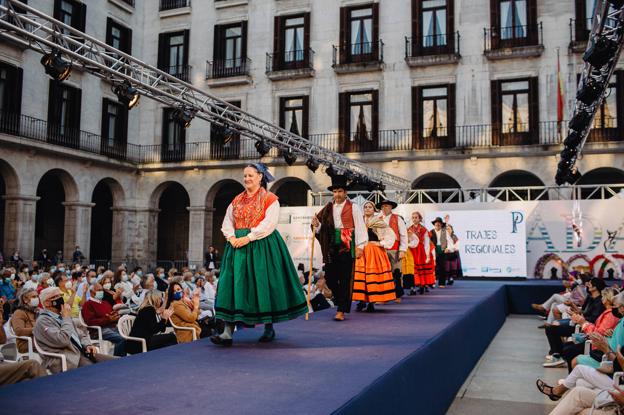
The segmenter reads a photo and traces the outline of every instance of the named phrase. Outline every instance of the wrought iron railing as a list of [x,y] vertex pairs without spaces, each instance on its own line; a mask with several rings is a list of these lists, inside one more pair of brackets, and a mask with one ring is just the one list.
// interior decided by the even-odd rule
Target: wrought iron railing
[[345,64],[359,63],[376,62],[382,63],[384,59],[384,42],[381,40],[374,42],[366,42],[338,45],[340,46],[333,45],[333,66]]
[[206,79],[212,79],[246,75],[250,75],[252,61],[248,58],[235,58],[233,59],[225,59],[206,62]]
[[170,10],[179,8],[188,7],[190,6],[191,2],[190,0],[160,0],[159,9],[161,11]]
[[[131,143],[108,142],[98,134],[85,131],[61,127],[43,120],[27,116],[0,112],[0,133],[106,156],[115,159],[140,164],[189,161],[255,159],[259,157],[253,139],[237,135],[226,144],[221,140],[199,139],[178,146],[152,145],[139,145]],[[503,132],[489,124],[460,126],[449,129],[445,127],[427,128],[420,131],[414,131],[410,129],[397,129],[381,130],[364,135],[354,133],[347,135],[341,133],[313,134],[308,137],[311,142],[333,151],[354,152],[416,151],[424,150],[501,147],[511,145],[559,145],[567,133],[567,122],[545,121],[538,124],[538,131],[532,131],[516,133]],[[622,141],[624,137],[618,128],[591,129],[588,141],[597,142]],[[274,148],[266,155],[270,157],[280,157],[279,152]]]
[[191,76],[192,66],[188,65],[175,65],[173,66],[167,66],[159,68],[163,71],[179,79],[186,82],[191,82]]
[[543,33],[542,22],[531,25],[523,25],[504,27],[498,27],[484,28],[484,52],[489,52],[497,49],[518,47],[543,45]]
[[281,51],[269,54],[268,52],[266,55],[266,73],[274,71],[298,69],[313,69],[313,59],[315,53],[313,49],[309,48],[303,50]]
[[408,58],[423,56],[428,56],[446,54],[460,55],[460,37],[459,30],[453,33],[433,35],[429,35],[418,38],[410,37],[405,37],[405,57]]

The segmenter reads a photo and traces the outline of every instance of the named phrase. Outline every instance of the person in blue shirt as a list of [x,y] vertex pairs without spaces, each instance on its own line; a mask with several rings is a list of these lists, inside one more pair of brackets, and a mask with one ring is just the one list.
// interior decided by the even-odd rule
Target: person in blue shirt
[[2,302],[3,316],[5,321],[8,320],[9,316],[12,306],[15,301],[16,297],[16,291],[13,285],[12,281],[15,277],[15,274],[8,270],[5,270],[4,274],[0,278],[0,301]]

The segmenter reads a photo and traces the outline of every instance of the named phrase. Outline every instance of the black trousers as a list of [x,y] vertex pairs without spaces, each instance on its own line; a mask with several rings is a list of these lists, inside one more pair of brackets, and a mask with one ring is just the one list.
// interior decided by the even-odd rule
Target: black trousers
[[447,275],[445,267],[445,254],[436,252],[436,256],[435,273],[438,283],[438,285],[442,285],[442,286],[446,285]]
[[563,346],[562,356],[567,363],[569,374],[572,370],[571,363],[574,358],[584,353],[584,349],[585,345],[584,342],[582,343],[567,342]]
[[334,302],[337,307],[337,311],[342,312],[349,313],[351,307],[353,283],[353,271],[354,261],[350,252],[347,251],[343,252],[336,252],[330,253],[331,263],[325,265],[325,278],[328,286],[333,294]]
[[562,337],[568,337],[572,335],[575,330],[575,326],[565,325],[558,325],[546,327],[546,335],[549,343],[550,349],[549,354],[556,354],[554,353],[562,354],[563,350],[563,344]]

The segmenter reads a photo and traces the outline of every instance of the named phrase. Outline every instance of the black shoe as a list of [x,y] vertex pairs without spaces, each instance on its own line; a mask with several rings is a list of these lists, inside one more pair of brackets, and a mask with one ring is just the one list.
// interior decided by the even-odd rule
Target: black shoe
[[356,311],[361,312],[366,307],[366,303],[362,301],[357,302]]
[[419,290],[419,294],[422,295],[423,295],[425,291],[425,287],[421,286]]
[[232,346],[234,340],[230,339],[224,339],[217,335],[215,335],[210,337],[210,340],[213,344],[227,347]]
[[265,343],[267,343],[273,341],[275,337],[275,333],[274,329],[266,330],[266,328],[263,334],[258,340],[258,342]]
[[375,308],[373,303],[369,303],[367,307],[366,308],[366,312],[371,313],[375,312]]
[[410,290],[408,294],[410,296],[416,295],[416,291],[415,288],[410,288]]
[[454,284],[454,280],[452,277],[448,282],[447,284],[449,285],[453,285]]

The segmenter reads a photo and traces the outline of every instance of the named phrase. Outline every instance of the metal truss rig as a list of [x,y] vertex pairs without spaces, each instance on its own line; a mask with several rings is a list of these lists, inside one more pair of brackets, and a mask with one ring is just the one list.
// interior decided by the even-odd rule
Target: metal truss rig
[[[574,109],[571,119],[584,119],[580,123],[584,128],[575,129],[571,122],[570,128],[578,133],[574,140],[569,136],[564,142],[565,146],[571,150],[568,162],[568,172],[558,172],[556,180],[558,184],[567,181],[571,183],[576,180],[568,180],[574,176],[576,162],[581,158],[581,152],[589,134],[596,114],[603,103],[606,92],[609,88],[609,81],[616,67],[624,41],[624,6],[614,7],[619,2],[610,0],[598,0],[596,4],[592,28],[584,58],[599,39],[603,38],[616,44],[617,48],[604,65],[593,66],[586,59],[578,85],[577,95]],[[596,87],[597,98],[589,102],[580,100],[578,92],[590,86]]]
[[410,181],[378,170],[312,143],[308,140],[250,114],[181,80],[108,45],[45,14],[17,0],[6,0],[4,6],[0,6],[0,37],[6,39],[43,54],[58,51],[74,65],[78,64],[87,72],[104,79],[116,85],[128,82],[141,94],[169,106],[187,108],[197,117],[258,141],[263,141],[283,151],[290,151],[305,159],[313,159],[339,173],[343,173],[355,180],[367,178],[371,182],[399,189],[410,189]]

